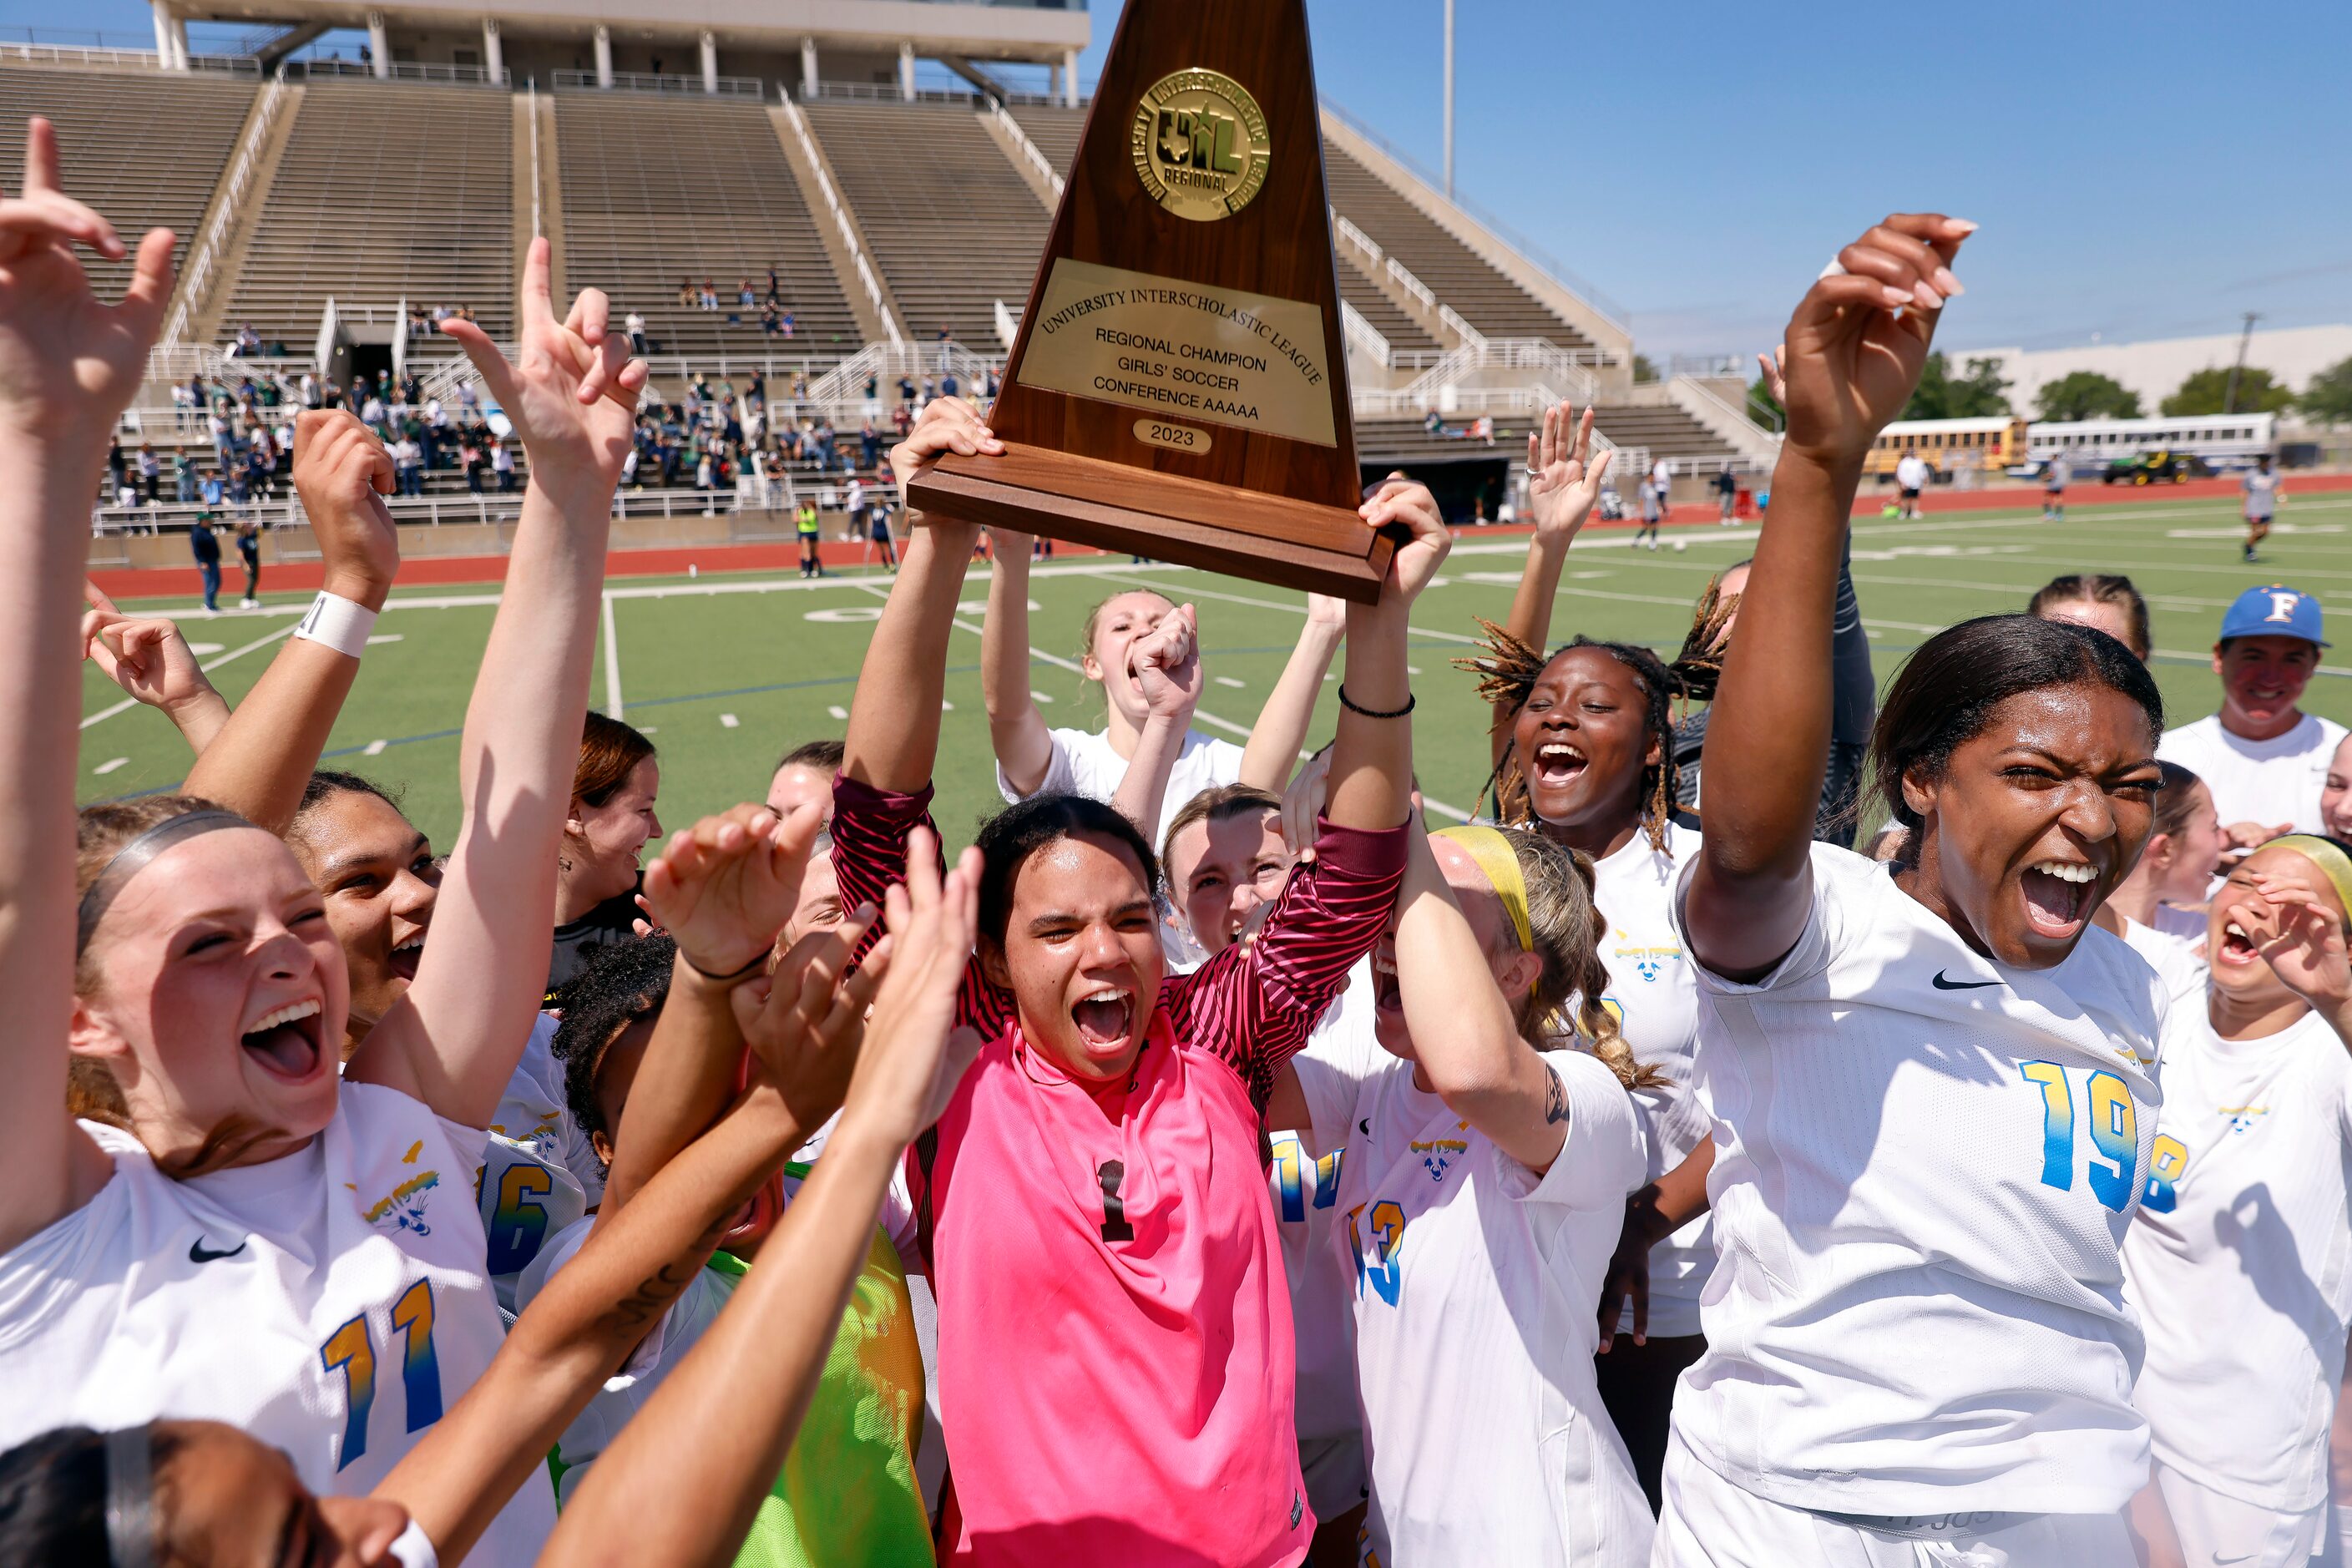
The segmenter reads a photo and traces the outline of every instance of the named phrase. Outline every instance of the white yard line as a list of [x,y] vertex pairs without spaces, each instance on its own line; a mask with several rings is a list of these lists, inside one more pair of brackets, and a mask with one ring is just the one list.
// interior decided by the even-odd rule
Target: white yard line
[[601,611],[606,716],[615,720],[624,719],[623,697],[613,594],[607,590],[602,596]]

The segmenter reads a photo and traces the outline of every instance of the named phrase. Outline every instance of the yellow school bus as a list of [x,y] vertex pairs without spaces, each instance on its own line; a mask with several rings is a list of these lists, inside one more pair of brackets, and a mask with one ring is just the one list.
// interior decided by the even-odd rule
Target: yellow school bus
[[1891,474],[1903,456],[1916,454],[1943,477],[1962,467],[1972,467],[1981,473],[1996,473],[2026,457],[2028,427],[2026,420],[2009,416],[1898,421],[1886,426],[1864,460],[1866,475]]

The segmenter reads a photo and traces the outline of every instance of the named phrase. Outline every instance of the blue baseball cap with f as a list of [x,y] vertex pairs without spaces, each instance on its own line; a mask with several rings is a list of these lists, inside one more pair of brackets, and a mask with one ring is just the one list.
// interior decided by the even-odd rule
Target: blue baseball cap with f
[[2240,637],[2281,636],[2305,640],[2321,647],[2329,646],[2323,637],[2323,609],[2318,596],[2280,584],[2247,588],[2232,603],[2224,616],[2220,636],[2222,642]]

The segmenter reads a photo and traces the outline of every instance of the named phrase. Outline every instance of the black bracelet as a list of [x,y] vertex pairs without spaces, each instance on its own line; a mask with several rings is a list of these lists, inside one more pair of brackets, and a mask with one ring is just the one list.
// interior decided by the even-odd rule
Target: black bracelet
[[1391,711],[1381,711],[1367,709],[1351,700],[1343,684],[1339,687],[1338,695],[1342,707],[1349,711],[1368,719],[1387,720],[1406,717],[1412,713],[1417,704],[1417,696],[1409,693],[1407,700],[1403,707]]
[[725,974],[715,974],[696,964],[681,947],[677,953],[677,959],[701,978],[714,984],[728,984],[744,980],[764,966],[770,955],[768,952],[762,952],[737,971]]

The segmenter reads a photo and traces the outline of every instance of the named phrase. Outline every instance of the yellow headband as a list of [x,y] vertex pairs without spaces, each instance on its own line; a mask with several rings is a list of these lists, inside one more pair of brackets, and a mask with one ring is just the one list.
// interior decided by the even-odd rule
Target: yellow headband
[[1533,952],[1527,889],[1517,856],[1506,833],[1488,826],[1454,826],[1437,830],[1432,837],[1447,838],[1464,847],[1488,879],[1506,910],[1520,952]]
[[2302,834],[2290,834],[2273,840],[2263,847],[2286,847],[2303,856],[2326,876],[2347,911],[2352,914],[2352,858],[2334,843],[2319,836]]

